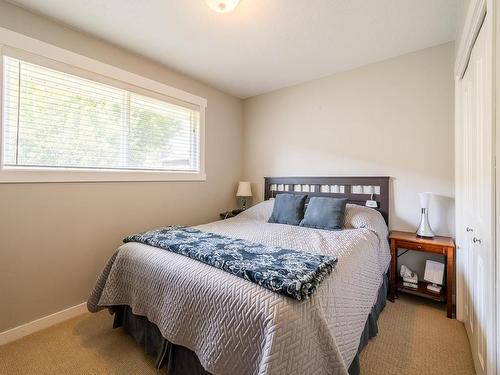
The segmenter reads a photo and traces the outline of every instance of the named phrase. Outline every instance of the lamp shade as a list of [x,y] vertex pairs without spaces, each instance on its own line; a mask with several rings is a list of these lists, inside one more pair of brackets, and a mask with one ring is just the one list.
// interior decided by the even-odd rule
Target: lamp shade
[[430,200],[432,197],[433,193],[429,192],[422,192],[424,193],[419,193],[420,205],[421,208],[429,208],[429,204]]
[[238,188],[236,196],[245,197],[251,197],[252,195],[251,187],[250,182],[246,181],[240,181],[238,187]]

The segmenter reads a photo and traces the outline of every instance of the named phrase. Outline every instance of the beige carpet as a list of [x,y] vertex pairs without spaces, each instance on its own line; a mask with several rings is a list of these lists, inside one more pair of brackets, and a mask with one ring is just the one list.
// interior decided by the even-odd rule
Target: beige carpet
[[[152,361],[133,340],[119,330],[111,329],[111,318],[106,311],[96,314],[86,314],[48,329],[24,338],[16,342],[0,347],[0,374],[157,374]],[[471,356],[465,331],[461,323],[446,318],[444,310],[439,306],[416,297],[403,297],[394,304],[388,303],[379,320],[380,331],[378,336],[370,342],[361,355],[362,374],[384,375],[399,374],[409,375],[442,374],[474,374]]]
[[362,374],[385,375],[431,375],[451,374],[456,375],[475,374],[467,336],[463,324],[454,319],[447,319],[444,305],[422,298],[404,295],[394,303],[388,302],[379,320],[379,333],[377,337],[371,340],[360,356]]

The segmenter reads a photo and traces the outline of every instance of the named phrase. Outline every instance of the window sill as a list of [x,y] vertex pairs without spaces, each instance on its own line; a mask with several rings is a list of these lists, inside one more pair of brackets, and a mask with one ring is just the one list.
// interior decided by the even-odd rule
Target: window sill
[[206,176],[204,172],[184,172],[150,171],[123,171],[101,170],[84,170],[66,169],[62,170],[48,169],[23,169],[11,168],[0,170],[0,184],[9,183],[67,183],[90,182],[118,182],[179,181],[206,181]]

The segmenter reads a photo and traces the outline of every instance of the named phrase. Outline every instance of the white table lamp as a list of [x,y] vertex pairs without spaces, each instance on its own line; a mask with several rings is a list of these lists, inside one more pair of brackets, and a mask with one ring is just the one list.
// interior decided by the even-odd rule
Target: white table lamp
[[238,197],[242,197],[243,210],[247,209],[246,208],[247,200],[248,197],[252,197],[251,185],[250,182],[246,181],[240,181],[238,187],[237,193],[236,196]]
[[420,204],[421,208],[421,221],[416,233],[418,237],[434,238],[434,233],[429,223],[429,217],[428,213],[430,200],[433,194],[429,192],[425,192],[423,193],[419,193]]

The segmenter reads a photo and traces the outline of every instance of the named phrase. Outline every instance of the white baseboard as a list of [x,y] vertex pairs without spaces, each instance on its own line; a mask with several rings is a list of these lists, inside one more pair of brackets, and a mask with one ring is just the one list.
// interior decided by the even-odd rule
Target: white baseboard
[[0,333],[0,346],[19,339],[23,337],[44,329],[67,320],[82,314],[88,311],[85,303],[80,304],[66,309],[19,326]]

